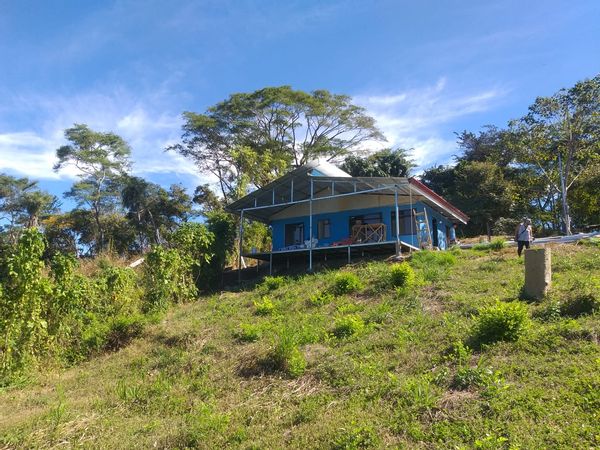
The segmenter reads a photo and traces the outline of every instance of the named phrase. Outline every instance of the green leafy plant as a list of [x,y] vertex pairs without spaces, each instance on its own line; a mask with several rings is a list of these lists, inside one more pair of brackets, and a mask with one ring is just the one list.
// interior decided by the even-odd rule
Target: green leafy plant
[[335,295],[342,295],[352,293],[361,290],[363,287],[363,285],[359,278],[356,274],[349,272],[340,272],[335,276],[332,290]]
[[339,338],[344,338],[359,334],[364,331],[365,327],[365,323],[361,317],[355,314],[350,314],[344,316],[338,317],[335,321],[333,331],[333,335]]
[[287,373],[290,377],[297,377],[303,374],[306,368],[306,360],[303,354],[298,347],[298,339],[293,330],[287,327],[282,327],[276,332],[275,341],[270,356],[276,368]]
[[267,276],[259,286],[263,290],[269,292],[277,289],[285,285],[286,281],[285,277],[279,276]]
[[578,317],[583,315],[590,314],[600,310],[600,283],[595,279],[582,280],[578,279],[572,284],[567,298],[560,306],[560,311],[561,315],[571,317]]
[[144,303],[144,311],[162,311],[171,303],[185,302],[194,299],[198,293],[192,276],[192,264],[189,257],[182,257],[177,249],[166,249],[158,245],[151,250],[146,257],[144,275],[144,284],[145,288]]
[[482,243],[476,244],[471,248],[478,251],[485,251],[489,250],[494,251],[498,251],[504,249],[506,246],[506,241],[502,238],[494,238],[491,242],[487,243]]
[[44,314],[47,302],[51,292],[51,285],[48,279],[43,276],[44,264],[41,258],[45,249],[45,242],[42,234],[38,232],[34,227],[23,231],[18,243],[7,259],[7,278],[4,284],[0,305],[0,378],[8,377],[13,373],[25,368],[31,361],[44,354],[48,346],[48,325]]
[[241,324],[238,329],[235,331],[234,335],[239,341],[244,342],[254,342],[259,340],[262,336],[262,329],[259,325],[251,324]]
[[497,302],[495,305],[483,309],[478,316],[474,331],[474,337],[477,343],[482,344],[492,343],[498,341],[516,341],[527,329],[529,325],[528,311],[526,305],[515,301],[510,303]]
[[309,305],[314,306],[322,306],[331,303],[334,299],[334,295],[331,293],[326,291],[322,291],[310,297],[307,301]]
[[264,315],[262,316],[270,315],[274,313],[276,309],[275,305],[269,297],[264,296],[259,300],[254,300],[253,303],[257,315]]
[[390,279],[391,283],[394,287],[405,288],[412,286],[415,282],[416,277],[414,272],[411,266],[407,263],[403,262],[403,263],[393,265],[390,271]]
[[373,448],[381,446],[381,441],[375,429],[371,426],[360,425],[353,423],[347,428],[342,428],[338,433],[334,440],[332,448],[336,450],[351,450]]

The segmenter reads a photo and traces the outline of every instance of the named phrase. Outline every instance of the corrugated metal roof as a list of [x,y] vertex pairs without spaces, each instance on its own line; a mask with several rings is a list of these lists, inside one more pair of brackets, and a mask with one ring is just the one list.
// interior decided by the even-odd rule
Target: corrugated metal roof
[[422,201],[428,204],[454,221],[466,223],[469,217],[421,183],[413,178],[389,177],[353,177],[330,163],[316,160],[308,163],[292,171],[263,187],[228,205],[226,209],[239,214],[243,209],[246,216],[264,222],[268,223],[272,216],[283,210],[310,199],[311,179],[313,187],[313,202],[329,198],[360,194],[367,195],[394,195],[397,190],[398,195],[404,197],[412,196],[414,202]]

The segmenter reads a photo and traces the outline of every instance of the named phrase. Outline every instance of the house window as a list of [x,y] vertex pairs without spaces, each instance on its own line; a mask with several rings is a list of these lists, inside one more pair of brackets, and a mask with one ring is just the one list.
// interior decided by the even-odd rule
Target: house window
[[318,220],[318,239],[326,239],[331,237],[331,223],[329,219]]
[[[410,210],[399,210],[399,215],[400,219],[399,224],[399,229],[400,235],[407,235],[416,234],[416,229],[414,225],[412,227],[412,234],[411,231],[411,219],[412,221]],[[391,211],[391,235],[396,237],[396,218],[395,211]]]
[[293,224],[285,224],[285,246],[287,246],[303,244],[304,240],[304,223],[295,223]]

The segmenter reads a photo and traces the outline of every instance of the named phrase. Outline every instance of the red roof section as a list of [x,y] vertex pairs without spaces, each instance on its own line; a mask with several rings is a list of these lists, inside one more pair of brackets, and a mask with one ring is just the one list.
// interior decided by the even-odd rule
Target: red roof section
[[442,197],[429,188],[424,184],[420,181],[412,177],[408,179],[409,183],[413,185],[430,197],[435,201],[454,213],[457,216],[462,219],[465,223],[469,221],[469,216],[464,213],[447,201]]

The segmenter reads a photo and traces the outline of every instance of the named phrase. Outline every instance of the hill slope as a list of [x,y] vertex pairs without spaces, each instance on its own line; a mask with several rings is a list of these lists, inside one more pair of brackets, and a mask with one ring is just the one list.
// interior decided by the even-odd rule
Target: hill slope
[[[29,384],[0,391],[0,447],[50,447],[79,446],[109,448],[219,448],[378,448],[392,446],[415,448],[588,448],[600,446],[600,375],[600,316],[589,312],[598,307],[597,283],[600,278],[600,252],[597,247],[563,246],[553,248],[553,293],[541,303],[525,303],[518,300],[524,268],[512,249],[495,252],[419,253],[411,262],[418,278],[411,288],[396,288],[404,278],[384,262],[363,263],[346,269],[292,279],[271,279],[256,288],[201,298],[195,303],[177,306],[126,347],[67,370],[58,368],[37,376]],[[490,324],[503,323],[515,333],[502,336],[508,340],[483,339],[482,328],[496,332]],[[498,301],[516,308],[509,310],[494,306]],[[521,303],[530,319],[518,315]]]

